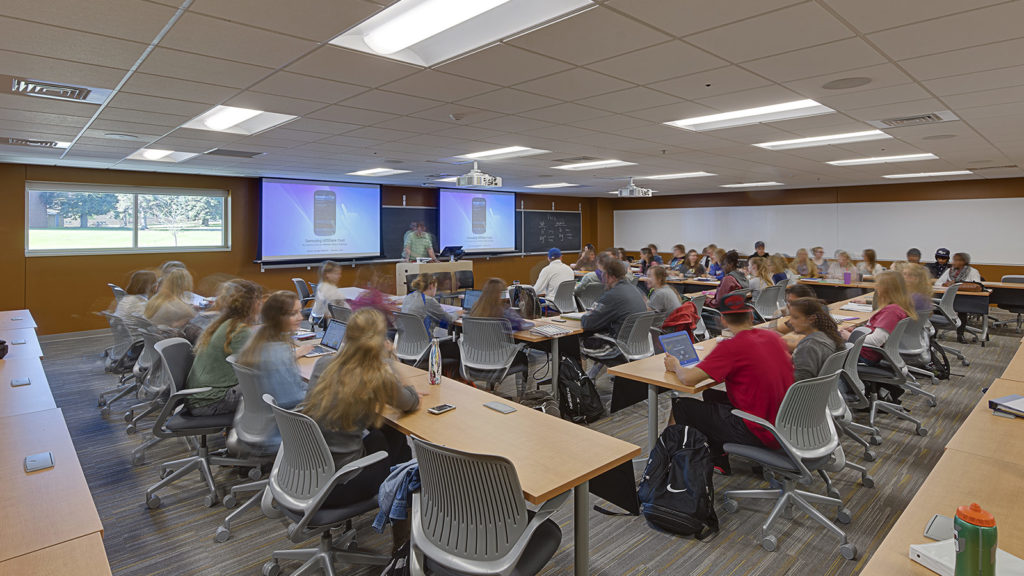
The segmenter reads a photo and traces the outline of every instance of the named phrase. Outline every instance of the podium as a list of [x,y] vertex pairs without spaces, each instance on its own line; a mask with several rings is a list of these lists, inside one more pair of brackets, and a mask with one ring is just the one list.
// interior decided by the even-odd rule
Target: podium
[[437,274],[447,274],[447,283],[440,279],[438,287],[439,292],[450,292],[454,284],[454,272],[461,271],[472,271],[472,260],[452,261],[426,263],[410,262],[401,262],[396,265],[396,295],[403,296],[408,293],[406,281],[408,275],[416,275],[424,273]]

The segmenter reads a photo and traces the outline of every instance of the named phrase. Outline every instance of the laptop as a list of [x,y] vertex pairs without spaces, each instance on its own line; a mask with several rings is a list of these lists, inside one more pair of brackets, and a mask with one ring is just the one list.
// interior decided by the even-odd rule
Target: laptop
[[471,310],[474,305],[481,295],[483,291],[477,290],[468,290],[464,292],[462,304],[462,308],[467,311]]
[[331,319],[327,327],[319,345],[315,346],[313,350],[305,355],[305,357],[315,357],[333,354],[339,350],[342,344],[346,330],[346,324],[336,319]]
[[691,366],[697,364],[700,360],[693,343],[688,333],[683,331],[660,335],[659,338],[660,342],[665,352],[677,358],[682,366]]

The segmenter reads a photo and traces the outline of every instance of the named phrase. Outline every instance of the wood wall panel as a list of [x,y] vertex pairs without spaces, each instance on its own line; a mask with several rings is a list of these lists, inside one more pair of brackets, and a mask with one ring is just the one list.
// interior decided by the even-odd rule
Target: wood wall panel
[[24,309],[25,299],[25,260],[24,252],[25,230],[25,167],[21,165],[7,164],[0,164],[0,268],[2,275],[0,282],[0,309]]

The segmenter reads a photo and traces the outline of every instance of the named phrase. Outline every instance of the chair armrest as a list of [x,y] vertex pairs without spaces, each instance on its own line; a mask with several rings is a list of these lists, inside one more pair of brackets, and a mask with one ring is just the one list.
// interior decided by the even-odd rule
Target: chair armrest
[[187,398],[193,395],[210,391],[212,387],[204,387],[180,390],[169,396],[153,426],[153,435],[162,438],[174,437],[174,434],[164,428],[166,421],[171,418],[184,403]]
[[617,344],[617,340],[610,336],[606,334],[600,333],[594,333],[591,337],[605,341],[606,341],[614,345]]
[[289,537],[295,542],[302,542],[319,533],[319,531],[308,532],[306,528],[311,519],[324,503],[336,486],[347,483],[365,469],[372,465],[387,459],[389,455],[384,451],[379,451],[363,457],[346,465],[335,472],[328,482],[324,484],[315,496],[303,506],[303,514],[300,520],[288,528]]
[[[795,451],[785,438],[781,436],[775,426],[764,419],[741,410],[737,409],[733,409],[730,413],[742,419],[759,425],[768,430],[773,436],[786,453],[789,458],[796,464],[805,478],[810,478],[810,473],[805,466],[801,457]],[[828,411],[826,406],[826,412]],[[830,422],[831,418],[829,414]]]

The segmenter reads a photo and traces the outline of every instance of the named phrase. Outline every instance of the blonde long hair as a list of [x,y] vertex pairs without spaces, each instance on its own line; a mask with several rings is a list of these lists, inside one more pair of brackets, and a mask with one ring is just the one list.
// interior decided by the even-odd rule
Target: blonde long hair
[[816,265],[810,257],[807,250],[803,248],[797,250],[795,258],[790,264],[790,270],[796,273],[798,267],[801,262],[801,256],[803,256],[803,261],[807,264],[808,276],[813,277],[818,276],[818,270]]
[[240,364],[251,367],[258,365],[264,344],[275,342],[283,342],[292,343],[290,334],[286,327],[287,318],[292,315],[295,305],[299,300],[296,292],[283,290],[272,293],[264,304],[261,311],[262,325],[250,339],[239,355]]
[[911,319],[917,319],[917,314],[902,274],[892,271],[886,271],[879,274],[876,278],[876,290],[875,299],[878,305],[876,310],[872,315],[876,314],[888,305],[893,304],[898,305]]
[[753,272],[753,276],[759,278],[769,286],[773,284],[771,277],[772,273],[770,269],[770,264],[768,259],[764,257],[756,257],[756,256],[749,259],[748,266]]
[[217,318],[204,330],[197,343],[196,348],[197,353],[205,349],[213,335],[223,324],[228,323],[228,330],[225,340],[223,351],[226,355],[231,354],[231,342],[238,331],[250,324],[257,305],[263,295],[263,289],[255,283],[244,279],[236,279],[225,283],[217,300],[217,305],[221,312]]
[[383,413],[387,405],[394,404],[397,378],[387,361],[394,356],[387,346],[386,336],[387,324],[383,314],[373,308],[364,308],[355,312],[349,320],[343,346],[311,388],[304,403],[303,412],[328,429],[343,431],[352,431],[364,426],[379,427],[383,422]]
[[184,296],[186,292],[191,291],[193,284],[192,276],[186,269],[180,268],[175,268],[171,270],[162,278],[158,292],[148,301],[144,313],[145,318],[152,318],[162,306],[174,300],[184,302]]
[[918,264],[906,262],[898,262],[893,265],[893,270],[904,275],[904,279],[908,291],[912,294],[916,293],[922,295],[929,301],[933,296],[932,281],[930,273],[925,266]]
[[770,256],[768,260],[770,265],[770,269],[773,274],[780,273],[785,273],[788,268],[788,265],[785,257],[779,253],[775,253]]

